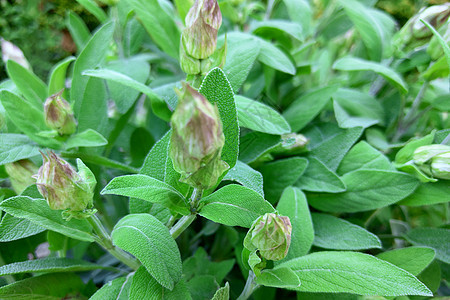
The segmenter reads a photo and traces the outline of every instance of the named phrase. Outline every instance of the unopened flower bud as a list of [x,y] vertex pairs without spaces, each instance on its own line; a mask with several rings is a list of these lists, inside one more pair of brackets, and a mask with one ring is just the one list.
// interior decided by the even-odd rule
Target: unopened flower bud
[[34,163],[27,159],[23,159],[15,162],[5,164],[5,169],[8,175],[11,182],[12,187],[17,194],[21,193],[30,185],[35,183],[36,181],[32,176],[38,171],[38,167]]
[[445,179],[450,180],[450,146],[438,144],[422,146],[415,150],[413,157],[414,162],[423,172],[436,178]]
[[173,162],[174,169],[181,174],[180,181],[187,183],[196,188],[206,189],[215,185],[223,172],[230,167],[221,159],[221,154],[225,139],[223,134],[221,121],[217,106],[212,104],[202,95],[190,86],[188,84],[184,84],[182,93],[178,92],[179,96],[179,101],[176,109],[172,116],[171,121],[173,132],[172,132],[170,148],[170,156]]
[[189,11],[185,19],[186,27],[183,31],[182,36],[182,44],[184,45],[186,53],[190,56],[197,59],[205,59],[214,53],[216,48],[218,31],[221,25],[222,17],[217,0],[196,0],[194,4]]
[[183,40],[180,43],[180,64],[181,68],[186,74],[191,75],[195,75],[200,73],[201,71],[201,67],[200,60],[192,57],[187,54],[185,50],[185,48],[183,44]]
[[78,168],[80,172],[77,173],[75,169],[67,162],[59,157],[55,153],[51,152],[46,156],[42,154],[44,163],[38,171],[36,184],[40,193],[47,201],[51,209],[58,210],[64,210],[76,217],[78,212],[82,212],[86,209],[91,209],[93,205],[93,191],[96,183],[95,178],[90,170],[78,159]]
[[258,250],[261,257],[270,260],[280,260],[287,256],[290,244],[292,228],[289,217],[279,215],[275,213],[267,213],[254,221],[244,240],[244,247],[251,251]]
[[68,102],[61,97],[62,91],[58,93],[47,98],[44,105],[45,120],[48,127],[55,130],[62,135],[68,135],[72,134],[76,131],[77,123],[74,117],[72,108]]
[[432,158],[431,167],[431,171],[432,175],[436,178],[450,180],[450,151],[443,153],[439,154]]

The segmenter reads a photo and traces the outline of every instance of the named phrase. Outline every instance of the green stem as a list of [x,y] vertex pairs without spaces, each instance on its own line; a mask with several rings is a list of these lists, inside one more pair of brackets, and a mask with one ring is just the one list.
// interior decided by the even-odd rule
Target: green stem
[[255,277],[256,279],[254,272],[250,270],[249,273],[246,284],[241,294],[237,299],[238,300],[244,300],[248,299],[251,295],[259,286],[255,281]]
[[131,269],[136,270],[140,267],[140,263],[134,258],[130,255],[121,249],[114,246],[109,235],[103,225],[99,219],[96,215],[93,215],[87,219],[92,226],[94,230],[94,232],[98,235],[98,239],[95,241],[99,244],[112,255],[120,261],[131,268]]
[[201,189],[195,188],[194,188],[189,202],[190,204],[190,209],[191,213],[190,214],[179,219],[177,223],[170,229],[170,233],[175,240],[184,230],[185,230],[189,227],[191,223],[195,220],[197,213],[198,206],[202,196],[203,191]]

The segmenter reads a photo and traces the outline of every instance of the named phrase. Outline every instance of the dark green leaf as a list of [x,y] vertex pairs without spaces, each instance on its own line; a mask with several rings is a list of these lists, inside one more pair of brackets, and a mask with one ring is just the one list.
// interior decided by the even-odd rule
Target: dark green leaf
[[448,246],[450,243],[450,229],[442,228],[417,228],[408,232],[405,236],[409,242],[411,242],[413,245],[430,247],[434,249],[436,253],[436,258],[448,264],[450,263],[450,250]]
[[399,205],[413,206],[417,206],[430,205],[441,203],[446,203],[450,201],[450,185],[444,180],[440,180],[435,183],[421,183],[415,191],[410,195],[401,201],[400,200]]
[[336,193],[342,192],[346,190],[346,186],[339,177],[339,176],[317,159],[313,157],[308,157],[308,165],[305,171],[299,179],[295,184],[295,186],[307,191],[321,192]]
[[12,241],[16,240],[35,235],[42,232],[46,229],[34,223],[27,219],[23,218],[17,218],[12,216],[8,214],[5,214],[0,224],[0,242],[5,242]]
[[246,164],[240,161],[237,161],[236,165],[228,171],[223,180],[228,180],[237,182],[248,188],[249,188],[257,192],[264,197],[263,184],[263,178],[261,174],[257,171],[253,169]]
[[182,268],[180,254],[176,242],[171,236],[167,227],[154,217],[148,214],[132,214],[126,216],[119,221],[115,226],[112,233],[112,239],[114,244],[136,256],[151,275],[157,282],[166,288],[173,290],[175,283],[179,281],[181,277]]
[[239,148],[239,160],[245,163],[249,164],[253,162],[276,147],[281,144],[281,140],[280,136],[275,135],[271,135],[257,132],[251,132],[242,137],[240,141]]
[[89,300],[100,300],[109,299],[124,300],[128,300],[131,286],[133,281],[134,273],[130,273],[127,277],[120,277],[113,280],[107,283],[94,294]]
[[254,220],[263,214],[273,212],[274,209],[270,203],[264,200],[262,196],[256,192],[243,186],[231,184],[222,188],[210,195],[202,199],[202,203],[203,207],[200,210],[200,215],[217,223],[218,223],[230,226],[239,226],[249,228],[252,224]]

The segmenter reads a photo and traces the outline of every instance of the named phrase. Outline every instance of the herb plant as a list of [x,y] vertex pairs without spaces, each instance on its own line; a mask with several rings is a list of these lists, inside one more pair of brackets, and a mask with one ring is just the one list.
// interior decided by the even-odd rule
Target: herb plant
[[370,0],[222,0],[116,0],[104,1],[82,0],[77,1],[98,20],[99,26],[93,33],[75,12],[67,12],[66,27],[77,47],[77,56],[65,58],[53,67],[46,82],[37,76],[19,48],[2,39],[2,55],[8,76],[0,84],[0,299],[265,299],[411,299],[444,298],[449,295],[450,231],[449,227],[450,173],[450,102],[449,83],[450,53],[450,7],[448,3],[421,8],[402,25]]

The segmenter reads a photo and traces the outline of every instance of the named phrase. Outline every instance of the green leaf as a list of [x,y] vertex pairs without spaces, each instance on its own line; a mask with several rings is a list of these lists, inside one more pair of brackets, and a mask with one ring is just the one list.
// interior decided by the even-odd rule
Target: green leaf
[[211,299],[215,293],[220,287],[213,276],[207,275],[201,275],[193,278],[187,282],[187,287],[193,299],[206,299],[204,300]]
[[135,273],[131,273],[125,277],[120,277],[113,280],[107,283],[101,288],[93,295],[88,299],[93,300],[115,299],[117,300],[128,300],[131,287],[134,277]]
[[293,132],[297,132],[302,129],[321,112],[332,96],[336,91],[338,87],[334,85],[324,87],[312,90],[303,95],[298,99],[293,102],[283,113],[284,117],[290,125]]
[[381,248],[382,246],[381,242],[378,237],[361,227],[339,218],[325,214],[314,213],[311,215],[314,226],[314,231],[315,235],[314,240],[314,245],[325,249],[348,250],[361,250],[377,248]]
[[169,130],[152,148],[149,152],[140,171],[141,174],[147,175],[154,178],[165,182],[169,184],[180,192],[181,194],[186,195],[188,189],[188,185],[183,183],[179,182],[180,174],[174,170],[171,158],[168,154],[169,145],[171,136],[171,130]]
[[337,60],[333,65],[333,69],[344,71],[372,71],[382,76],[397,88],[403,93],[408,93],[408,88],[406,84],[400,75],[390,68],[383,65],[379,63],[369,61],[359,58],[347,56]]
[[305,255],[308,253],[312,245],[314,237],[314,231],[310,213],[306,197],[300,189],[292,187],[288,187],[284,191],[277,205],[277,210],[281,215],[289,217],[292,227],[291,242],[287,256],[282,261],[287,261],[291,259]]
[[264,104],[239,95],[236,95],[235,99],[239,122],[239,126],[251,129],[253,130],[270,134],[279,135],[290,133],[291,131],[290,127],[286,120],[276,111],[270,107]]
[[100,78],[119,83],[120,84],[137,90],[143,93],[150,99],[152,103],[152,107],[157,107],[155,113],[159,117],[166,121],[170,119],[171,113],[166,104],[152,89],[136,80],[126,75],[112,70],[104,69],[100,69],[98,70],[87,70],[82,73],[84,75],[93,77]]
[[230,289],[229,284],[230,283],[226,282],[225,286],[218,289],[211,300],[229,300],[230,295]]
[[264,197],[263,184],[263,178],[261,174],[257,171],[253,169],[246,164],[240,161],[237,161],[236,165],[228,171],[223,180],[228,180],[237,182],[248,188],[253,190],[257,192]]
[[60,91],[65,88],[66,75],[67,69],[71,62],[75,61],[75,57],[71,56],[69,56],[64,59],[54,66],[50,72],[48,88],[48,95],[52,95],[59,92]]
[[0,224],[0,242],[5,242],[12,241],[16,240],[35,235],[42,232],[46,229],[34,223],[27,219],[20,218],[16,218],[8,214],[5,214]]
[[6,286],[0,287],[0,298],[5,299],[36,299],[56,300],[64,298],[68,295],[72,295],[78,294],[84,289],[85,285],[79,276],[72,273],[61,273],[59,274],[46,274],[21,280]]
[[433,296],[431,291],[411,274],[389,263],[366,254],[354,252],[333,252],[321,251],[288,261],[278,266],[277,268],[286,267],[291,268],[298,276],[302,284],[296,291],[310,292],[349,293],[363,295],[394,296],[411,295]]
[[224,260],[219,262],[211,261],[206,252],[203,248],[199,247],[196,251],[194,255],[186,259],[183,263],[183,272],[184,278],[188,281],[195,277],[202,275],[209,275],[214,277],[217,283],[221,283],[224,279],[227,274],[231,271],[234,265],[235,261],[234,259]]
[[442,203],[446,203],[450,201],[449,194],[450,196],[450,186],[445,180],[441,180],[435,183],[421,183],[415,191],[410,195],[398,203],[399,205],[414,206],[432,205]]
[[276,268],[274,269],[266,269],[262,271],[260,275],[255,279],[256,283],[264,286],[282,288],[298,288],[301,284],[300,280],[296,273],[289,268]]
[[276,147],[281,144],[281,140],[280,136],[276,135],[272,135],[256,132],[250,132],[242,137],[240,140],[239,149],[239,160],[245,163],[249,164],[253,162]]
[[[380,103],[375,99],[366,93],[361,92],[357,90],[343,88],[339,88],[336,93],[333,94],[333,98],[335,105],[335,112],[338,123],[341,128],[348,128],[361,126],[366,127],[377,123],[382,124],[384,123],[384,110]],[[337,106],[342,111],[338,114],[336,110]],[[350,121],[345,118],[350,117]]]
[[393,264],[406,271],[407,271],[415,276],[419,275],[433,260],[435,256],[435,252],[433,249],[425,247],[407,247],[409,248],[396,249],[378,254],[377,258],[384,260]]
[[305,36],[309,36],[314,29],[312,22],[312,12],[311,5],[308,0],[285,0],[283,1],[286,6],[288,15],[291,20],[301,25],[302,31]]
[[[118,72],[119,74],[128,76],[127,80],[132,79],[140,83],[145,84],[150,74],[150,65],[145,59],[139,58],[131,58],[127,59],[122,59],[109,62],[106,67],[107,69]],[[113,99],[120,113],[126,113],[130,109],[137,99],[140,93],[139,90],[132,87],[127,87],[122,84],[122,77],[119,82],[115,81],[108,81],[107,85],[112,99]],[[130,82],[131,85],[134,82]]]
[[313,157],[308,157],[308,165],[305,171],[295,184],[295,186],[303,190],[309,191],[320,192],[337,193],[342,192],[346,190],[346,186],[339,177],[338,175],[331,170],[320,161]]
[[147,271],[144,267],[140,267],[136,272],[133,278],[130,291],[129,298],[131,300],[151,299],[154,300],[177,300],[181,299],[186,300],[190,300],[192,299],[186,286],[185,282],[183,280],[177,283],[172,291],[165,288],[156,281]]
[[450,243],[450,229],[442,228],[417,228],[408,232],[405,236],[408,241],[414,245],[420,246],[424,246],[432,248],[435,250],[437,259],[448,264],[450,263],[450,250],[448,246]]
[[364,6],[361,2],[350,0],[340,0],[339,2],[344,8],[345,12],[352,22],[360,35],[368,51],[367,51],[372,60],[380,61],[389,43],[389,39],[387,39],[387,34],[383,29],[382,20],[378,20],[374,10]]
[[263,21],[256,22],[252,24],[252,31],[253,33],[262,37],[272,36],[277,37],[283,34],[287,34],[293,38],[299,41],[303,41],[303,37],[302,28],[300,24],[292,22],[285,20],[267,20]]
[[137,198],[154,203],[159,203],[179,213],[185,214],[189,214],[189,210],[185,202],[184,196],[171,186],[168,184],[151,177],[140,174],[135,175],[126,175],[113,178],[101,192],[101,194],[111,194]]
[[266,213],[274,212],[274,209],[270,203],[264,200],[262,196],[256,192],[243,186],[231,184],[222,188],[210,195],[202,199],[201,204],[203,206],[200,210],[200,215],[217,223],[218,223],[230,226],[239,226],[249,228],[255,219]]
[[126,171],[124,172],[136,173],[139,171],[138,170],[126,164],[109,159],[102,156],[90,154],[83,152],[63,152],[62,151],[61,156],[65,158],[71,158],[75,159],[78,158],[87,163],[91,163],[102,166],[119,170]]
[[67,15],[66,21],[66,25],[70,33],[70,34],[74,41],[79,53],[83,49],[91,37],[90,31],[82,19],[78,15],[71,11],[69,11]]
[[308,200],[309,204],[314,207],[323,211],[332,212],[355,212],[371,210],[387,206],[402,200],[414,191],[418,184],[417,180],[411,176],[403,173],[390,171],[378,170],[359,170],[344,174],[341,178],[347,188],[346,192],[335,194],[308,194]]
[[[95,103],[95,99],[89,99],[85,98],[85,94],[88,82],[92,79],[82,75],[83,71],[100,66],[104,61],[109,48],[109,45],[112,39],[114,30],[114,22],[109,22],[102,26],[92,37],[81,52],[76,61],[75,61],[70,92],[70,97],[71,101],[74,105],[74,110],[76,118],[79,119],[81,109],[85,100],[89,100]],[[95,108],[93,112],[97,112]],[[98,79],[96,83],[99,83]]]
[[105,12],[101,9],[95,1],[91,0],[75,0],[80,4],[88,11],[97,18],[100,22],[104,22],[107,20],[107,16]]
[[15,125],[31,139],[39,144],[53,148],[60,148],[60,143],[55,140],[44,137],[38,135],[39,132],[48,130],[44,120],[43,110],[42,107],[38,109],[18,96],[6,90],[0,90],[0,98],[1,102],[4,107],[9,118]]
[[283,159],[268,163],[261,167],[260,171],[263,176],[265,182],[264,187],[265,194],[267,199],[273,203],[273,202],[277,201],[286,187],[294,184],[304,172],[307,168],[308,162],[305,158],[297,157],[293,157],[289,158]]
[[407,163],[413,159],[414,151],[421,146],[424,146],[432,144],[435,137],[435,131],[432,131],[431,133],[421,138],[414,138],[408,141],[404,147],[398,151],[395,157],[395,163],[398,165],[406,164]]
[[351,148],[349,152],[345,156],[341,162],[337,171],[340,175],[361,169],[385,170],[389,171],[393,171],[395,170],[388,158],[381,153],[366,142],[365,141],[361,141]]
[[142,0],[126,0],[127,5],[134,10],[138,18],[154,41],[164,52],[176,59],[178,59],[180,36],[180,32],[174,21],[173,17],[169,15],[161,6],[159,1],[155,0],[146,1]]
[[333,171],[336,171],[340,163],[348,151],[359,138],[363,132],[363,128],[359,127],[345,129],[341,129],[335,125],[330,123],[325,123],[317,126],[310,127],[304,134],[306,137],[310,139],[310,155],[315,157]]
[[0,209],[18,218],[25,218],[47,229],[61,233],[75,239],[91,242],[95,240],[91,232],[92,229],[89,223],[85,220],[81,220],[73,219],[69,221],[65,221],[61,216],[61,210],[51,210],[44,199],[34,199],[27,196],[17,196],[4,200],[0,205]]
[[2,266],[0,266],[0,276],[15,274],[28,273],[38,273],[42,272],[46,273],[63,272],[77,272],[94,270],[99,269],[116,270],[115,268],[107,267],[77,259],[67,258],[48,257],[46,258],[17,262]]
[[296,68],[295,66],[286,54],[274,45],[273,44],[262,39],[254,36],[254,42],[260,44],[260,52],[258,56],[258,60],[262,63],[266,65],[271,67],[276,70],[293,75],[297,74],[296,73]]
[[96,147],[103,146],[108,144],[108,142],[105,137],[104,137],[99,133],[97,131],[90,129],[88,129],[84,131],[71,136],[70,137],[66,142],[65,147],[66,145],[66,149],[68,149],[80,147]]
[[106,87],[103,81],[95,78],[89,78],[86,84],[81,106],[77,117],[78,125],[78,132],[82,132],[87,130],[92,129],[104,134],[107,132],[108,120],[107,110],[108,110],[107,104],[108,98]]
[[239,137],[239,129],[238,125],[236,107],[234,99],[234,94],[230,84],[224,72],[219,68],[214,68],[206,75],[199,90],[199,92],[205,96],[212,104],[216,103],[219,111],[223,126],[223,130],[225,138],[225,144],[222,151],[222,159],[232,168],[236,163],[238,157]]
[[[246,79],[260,52],[260,48],[259,44],[255,43],[251,36],[237,32],[227,33],[227,53],[226,62],[223,69],[235,93],[237,93]],[[218,38],[218,47],[222,46],[224,42],[223,36]]]
[[6,64],[6,69],[9,77],[14,83],[21,93],[25,98],[29,104],[33,106],[34,108],[42,110],[44,101],[47,97],[47,87],[44,82],[30,71],[22,66],[18,63],[12,60],[8,60]]
[[444,50],[444,54],[446,58],[449,69],[450,67],[450,48],[447,43],[447,42],[434,27],[425,20],[421,19],[419,20],[428,27],[436,37],[437,38],[439,43],[443,49]]
[[29,158],[34,156],[39,155],[39,147],[25,135],[16,134],[8,133],[2,133],[0,136],[0,165],[13,162],[19,160]]
[[166,288],[173,290],[175,283],[181,279],[182,266],[179,249],[175,241],[171,236],[167,227],[150,214],[130,214],[121,219],[115,226],[112,232],[112,240],[115,245],[136,256],[151,275],[157,282]]

